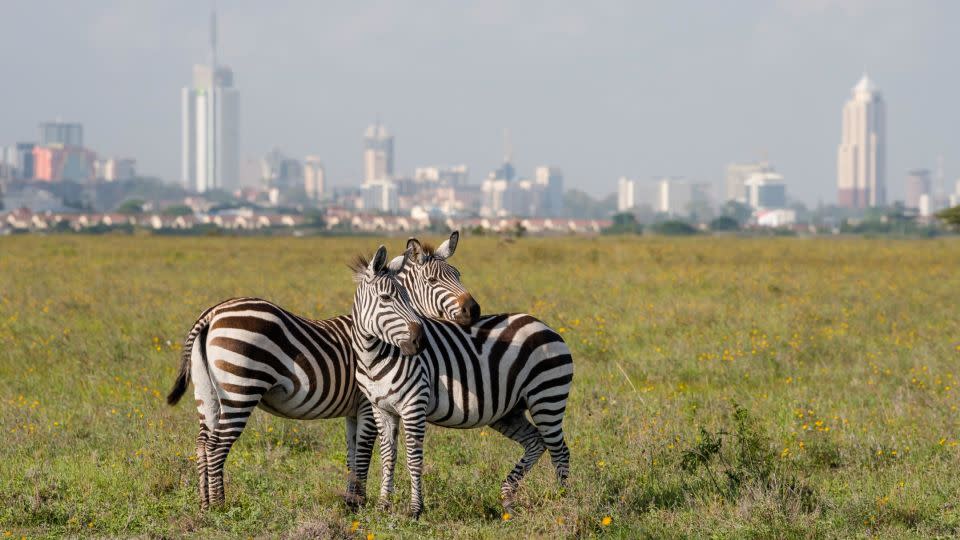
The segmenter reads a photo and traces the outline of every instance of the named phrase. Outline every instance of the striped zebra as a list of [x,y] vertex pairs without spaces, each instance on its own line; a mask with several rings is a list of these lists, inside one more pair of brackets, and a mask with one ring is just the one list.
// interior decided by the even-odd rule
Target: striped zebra
[[178,403],[192,378],[200,423],[197,445],[197,463],[202,510],[224,503],[223,473],[224,463],[232,445],[241,434],[253,410],[258,407],[278,416],[303,420],[346,417],[347,463],[349,474],[346,498],[348,504],[361,504],[365,497],[365,486],[370,457],[377,433],[370,405],[358,389],[355,376],[356,357],[351,346],[352,318],[345,316],[316,321],[300,317],[266,300],[255,298],[234,298],[213,306],[202,313],[185,340],[179,374],[167,400],[170,405]]
[[[564,440],[562,423],[573,374],[572,355],[560,335],[542,322],[527,314],[507,314],[482,317],[466,329],[452,321],[412,316],[407,304],[422,303],[428,299],[413,299],[406,288],[395,286],[403,277],[407,254],[386,264],[383,246],[369,263],[361,257],[352,265],[358,285],[353,304],[353,345],[358,356],[357,379],[365,395],[370,399],[379,432],[383,476],[380,493],[380,505],[386,507],[392,494],[398,425],[403,423],[408,468],[411,479],[410,515],[417,519],[423,510],[422,491],[423,441],[426,423],[455,428],[488,426],[520,444],[525,452],[501,486],[503,506],[510,511],[519,482],[547,449],[562,487],[569,473],[569,451]],[[417,358],[410,355],[422,348]]]
[[[223,467],[232,444],[241,434],[254,408],[259,407],[278,416],[297,419],[346,417],[347,463],[349,474],[346,501],[351,505],[364,503],[368,468],[377,430],[369,403],[358,389],[355,377],[356,356],[352,347],[352,316],[342,316],[320,321],[301,318],[268,301],[255,298],[235,298],[211,307],[202,313],[185,340],[179,375],[167,399],[172,406],[179,401],[192,378],[200,421],[200,430],[197,440],[197,464],[200,481],[201,508],[223,503]],[[471,323],[479,316],[479,307],[459,283],[459,274],[443,263],[440,254],[450,257],[455,249],[459,235],[455,232],[434,252],[428,246],[425,251],[416,239],[408,241],[423,251],[416,268],[404,274],[406,283],[419,292],[420,308],[430,316]]]

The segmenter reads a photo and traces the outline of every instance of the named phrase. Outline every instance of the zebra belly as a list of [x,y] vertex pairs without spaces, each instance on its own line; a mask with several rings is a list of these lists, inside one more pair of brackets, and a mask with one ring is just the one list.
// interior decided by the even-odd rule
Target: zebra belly
[[[290,399],[282,389],[275,388],[265,394],[259,403],[258,407],[274,415],[284,418],[306,420],[328,418],[337,418],[345,416],[356,415],[358,408],[358,396],[354,396],[354,399],[338,402],[325,407],[315,405],[307,410],[297,402]],[[276,389],[281,391],[275,393]]]

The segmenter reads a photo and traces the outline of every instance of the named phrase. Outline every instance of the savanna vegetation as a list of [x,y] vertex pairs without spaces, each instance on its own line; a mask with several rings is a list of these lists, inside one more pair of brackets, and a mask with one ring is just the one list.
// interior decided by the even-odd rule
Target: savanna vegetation
[[[378,239],[213,238],[36,236],[0,238],[0,536],[314,537],[377,538],[428,536],[458,538],[567,537],[954,537],[960,534],[960,412],[960,321],[955,304],[960,286],[960,241],[946,238],[921,240],[694,237],[521,238],[507,244],[490,237],[465,237],[453,261],[486,313],[527,310],[560,330],[574,352],[576,372],[565,423],[572,457],[571,483],[559,492],[545,457],[524,481],[513,516],[501,515],[499,485],[520,454],[520,448],[489,429],[463,431],[429,428],[426,441],[425,513],[418,523],[403,516],[408,493],[402,466],[393,512],[379,512],[372,502],[355,513],[343,506],[345,447],[342,421],[301,422],[257,412],[226,463],[227,506],[204,515],[199,512],[193,456],[197,424],[189,399],[174,409],[163,402],[178,367],[179,343],[202,309],[232,295],[263,296],[315,319],[349,311],[354,286],[345,263],[355,251],[373,251]],[[375,459],[368,491],[377,493],[380,461]],[[398,253],[405,240],[387,240],[391,253]]]

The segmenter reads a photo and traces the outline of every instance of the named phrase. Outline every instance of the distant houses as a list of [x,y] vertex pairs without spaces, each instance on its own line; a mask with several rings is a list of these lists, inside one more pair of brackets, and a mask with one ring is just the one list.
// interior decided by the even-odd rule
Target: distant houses
[[248,211],[183,215],[57,212],[53,211],[37,212],[23,208],[0,212],[0,234],[36,232],[101,232],[123,228],[172,233],[188,233],[199,227],[236,232],[260,232],[281,230],[312,229],[319,232],[358,233],[403,233],[425,230],[438,226],[453,229],[499,233],[515,233],[519,231],[532,235],[598,234],[611,225],[611,220],[550,218],[438,218],[367,214],[344,209],[330,209],[321,221],[310,220],[302,214],[273,214]]

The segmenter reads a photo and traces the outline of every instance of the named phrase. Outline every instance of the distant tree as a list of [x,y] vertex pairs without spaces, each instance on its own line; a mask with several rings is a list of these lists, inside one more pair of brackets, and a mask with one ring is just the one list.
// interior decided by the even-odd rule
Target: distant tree
[[721,210],[721,215],[735,219],[741,226],[747,223],[750,219],[753,213],[752,207],[738,201],[730,200],[724,204]]
[[166,208],[162,211],[162,214],[168,216],[184,216],[193,214],[193,209],[186,205],[173,205]]
[[525,236],[527,232],[527,230],[519,220],[515,222],[510,234],[515,237],[518,238]]
[[602,231],[605,234],[637,234],[642,233],[643,227],[638,223],[634,214],[626,212],[612,215],[612,225]]
[[323,227],[325,224],[324,213],[321,209],[313,208],[305,209],[303,213],[306,224],[312,226]]
[[960,205],[942,210],[936,213],[935,216],[952,230],[956,230],[960,229]]
[[713,219],[709,224],[710,231],[736,231],[740,229],[740,223],[733,217],[724,215]]
[[119,206],[117,207],[116,212],[123,214],[139,214],[143,213],[143,207],[145,203],[142,199],[128,199]]
[[672,236],[687,236],[697,234],[697,229],[688,223],[676,220],[670,220],[654,225],[653,230],[658,234]]
[[600,200],[595,199],[585,192],[574,189],[564,192],[564,202],[565,214],[574,218],[595,219],[604,218],[616,210],[616,194],[612,195]]

